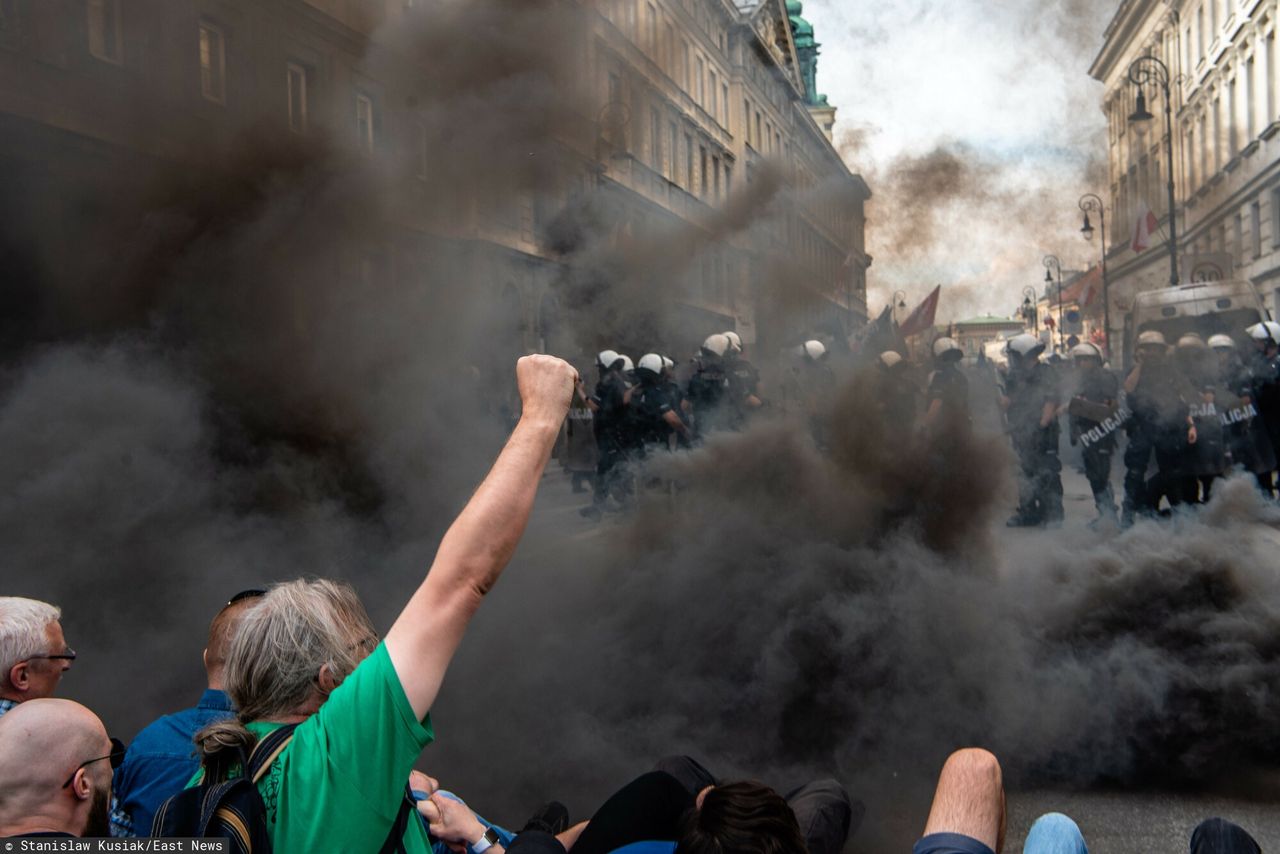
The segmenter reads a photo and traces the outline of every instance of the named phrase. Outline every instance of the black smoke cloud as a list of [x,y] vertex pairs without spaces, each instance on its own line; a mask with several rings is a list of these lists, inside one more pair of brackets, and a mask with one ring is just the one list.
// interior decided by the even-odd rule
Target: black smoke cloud
[[[447,220],[461,202],[499,200],[510,187],[537,194],[555,179],[547,139],[582,113],[560,106],[563,51],[524,42],[532,32],[561,47],[578,33],[558,5],[492,0],[458,22],[442,11],[425,33],[402,32],[368,58],[429,116],[441,184],[404,185],[400,150],[370,160],[329,135],[285,143],[249,121],[229,149],[210,146],[211,179],[156,164],[135,164],[104,187],[83,188],[79,220],[54,218],[32,177],[2,201],[18,233],[3,248],[21,274],[7,292],[0,418],[0,519],[6,591],[62,603],[69,640],[83,653],[63,688],[100,711],[114,732],[127,736],[156,714],[190,704],[201,686],[199,654],[207,618],[235,588],[305,574],[351,578],[385,627],[428,565],[436,540],[503,438],[513,328],[465,240],[410,241],[384,225],[417,199],[426,223]],[[835,402],[830,456],[819,454],[797,423],[772,419],[669,465],[683,489],[647,499],[633,518],[586,532],[549,512],[531,529],[514,566],[480,614],[436,709],[441,738],[426,766],[483,810],[509,822],[549,795],[567,796],[579,814],[662,752],[693,751],[724,772],[785,783],[834,772],[857,794],[885,806],[871,844],[895,845],[917,828],[928,778],[951,747],[974,741],[998,748],[1016,782],[1209,778],[1243,757],[1273,757],[1277,590],[1268,568],[1278,520],[1238,482],[1227,486],[1204,515],[1083,548],[1064,534],[1008,543],[991,535],[1011,487],[1003,443],[962,429],[925,441],[876,423],[867,377],[855,377]],[[767,176],[697,233],[637,231],[617,241],[608,199],[561,205],[554,233],[573,270],[563,283],[575,346],[631,334],[663,345],[694,334],[651,305],[678,289],[709,247],[776,228],[786,182]],[[432,80],[400,55],[422,38],[445,58]],[[781,258],[769,280],[784,293],[800,284]],[[74,257],[57,258],[67,228],[80,238]],[[362,244],[381,250],[370,258],[343,248]],[[477,21],[491,37],[468,41]]]

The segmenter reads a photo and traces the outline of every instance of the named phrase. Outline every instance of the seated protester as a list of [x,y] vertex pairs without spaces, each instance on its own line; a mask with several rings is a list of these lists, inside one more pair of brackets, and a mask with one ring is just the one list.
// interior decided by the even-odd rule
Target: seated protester
[[405,820],[406,782],[422,749],[434,738],[428,713],[469,621],[511,557],[527,523],[539,483],[567,411],[576,376],[569,364],[549,356],[521,358],[516,373],[524,412],[495,465],[442,539],[430,570],[381,643],[352,587],[330,581],[295,581],[276,585],[246,610],[228,648],[225,687],[237,710],[236,718],[209,726],[197,735],[205,773],[221,779],[260,738],[289,723],[297,726],[257,785],[266,807],[267,828],[275,854],[318,851],[379,852],[386,843],[409,854],[425,854],[431,847],[423,822]]
[[0,719],[0,837],[26,836],[103,837],[108,835],[112,769],[123,756],[123,745],[109,738],[103,724],[92,711],[70,700],[43,698],[26,701]]
[[1194,829],[1190,842],[1190,854],[1261,854],[1261,848],[1254,838],[1241,827],[1221,818],[1209,818]]
[[0,717],[24,701],[53,696],[64,673],[69,670],[77,655],[66,644],[60,621],[60,609],[45,602],[19,597],[0,597]]
[[[577,854],[601,854],[631,847],[638,854],[714,854],[757,851],[781,854],[838,854],[844,847],[855,813],[844,790],[834,781],[819,781],[801,788],[786,799],[767,786],[752,781],[719,784],[706,769],[688,757],[674,757],[659,762],[659,769],[640,776],[609,798],[587,823],[578,825],[554,837],[521,833],[506,850],[514,854],[527,848],[527,854],[562,854],[565,848]],[[473,852],[484,830],[475,819],[452,804],[420,805],[434,835],[443,840],[469,845]]]
[[231,701],[223,689],[227,653],[232,633],[244,611],[267,591],[254,589],[237,593],[215,616],[210,625],[203,659],[208,686],[195,707],[161,717],[140,731],[129,746],[126,756],[113,781],[116,804],[111,816],[111,835],[118,837],[148,836],[155,812],[164,801],[181,791],[199,768],[193,738],[198,731],[211,724],[233,716]]
[[1048,813],[1037,819],[1028,834],[1023,847],[1023,854],[1089,854],[1081,831],[1075,821],[1060,813]]
[[923,836],[913,847],[913,854],[1000,854],[1004,844],[1006,816],[1001,767],[995,756],[982,749],[963,749],[952,754],[943,766]]

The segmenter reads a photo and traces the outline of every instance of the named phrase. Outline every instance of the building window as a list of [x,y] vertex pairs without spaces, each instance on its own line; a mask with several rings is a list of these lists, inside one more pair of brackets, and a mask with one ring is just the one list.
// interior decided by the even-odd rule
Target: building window
[[730,98],[728,83],[722,83],[721,88],[721,108],[722,112],[720,120],[723,127],[728,128],[729,124]]
[[287,110],[289,130],[299,134],[306,134],[308,126],[308,71],[306,67],[293,62],[288,62],[286,70]]
[[709,112],[712,117],[718,120],[719,114],[719,95],[718,76],[714,70],[709,70],[709,95],[710,99]]
[[724,184],[726,196],[730,195],[732,191],[733,169],[732,164],[726,161],[724,168],[725,176],[725,182]]
[[1253,259],[1258,259],[1262,253],[1261,226],[1261,202],[1256,200],[1251,205],[1250,211],[1251,219],[1251,233],[1252,255]]
[[1276,76],[1275,55],[1275,41],[1274,32],[1265,39],[1265,67],[1267,87],[1266,94],[1266,120],[1268,124],[1274,121],[1276,116],[1275,80]]
[[718,201],[722,198],[722,182],[720,168],[720,158],[716,156],[711,157],[712,164],[713,186],[713,198]]
[[1198,56],[1203,59],[1207,51],[1207,47],[1205,25],[1205,10],[1203,4],[1197,8],[1196,20],[1197,24],[1197,40]]
[[655,108],[651,108],[650,115],[650,131],[649,135],[650,149],[650,164],[655,171],[663,171],[662,136],[662,125],[659,111]]
[[696,81],[695,83],[696,87],[695,99],[700,105],[705,107],[706,101],[705,83],[706,85],[705,66],[703,59],[699,56],[695,61]]
[[762,116],[758,109],[755,113],[754,121],[755,137],[755,149],[762,151]]
[[1228,147],[1229,158],[1234,158],[1240,148],[1239,144],[1237,112],[1238,108],[1236,83],[1236,77],[1232,76],[1227,83],[1228,93],[1227,103]]
[[355,103],[355,119],[357,144],[361,151],[370,152],[374,151],[375,137],[375,114],[373,101],[369,96],[362,93],[357,93]]
[[745,138],[747,143],[751,145],[751,124],[750,119],[751,113],[751,109],[749,100],[744,98],[743,103],[743,107],[742,120],[743,118],[742,134]]
[[708,172],[708,153],[705,146],[700,146],[699,169],[699,197],[705,200],[708,195],[710,186]]
[[198,31],[201,92],[205,99],[218,104],[226,104],[225,58],[225,39],[223,31],[214,25],[201,22]]
[[685,182],[685,188],[689,193],[694,193],[696,188],[694,156],[693,140],[691,134],[685,134],[685,164],[684,168]]
[[122,48],[121,41],[121,17],[120,0],[87,0],[89,51],[97,59],[117,64],[121,63]]
[[675,122],[669,122],[669,152],[668,150],[666,177],[674,183],[680,183],[678,157],[679,149],[679,133],[678,128]]
[[1234,225],[1233,242],[1231,248],[1234,259],[1239,263],[1243,263],[1244,260],[1243,255],[1244,247],[1243,243],[1244,213],[1237,213]]
[[690,78],[690,70],[692,66],[691,59],[691,48],[688,42],[684,40],[682,47],[680,66],[680,79],[682,87],[686,92],[692,94]]
[[1245,88],[1245,95],[1246,139],[1251,141],[1257,136],[1256,117],[1256,82],[1255,77],[1256,67],[1255,58],[1251,55],[1244,66]]

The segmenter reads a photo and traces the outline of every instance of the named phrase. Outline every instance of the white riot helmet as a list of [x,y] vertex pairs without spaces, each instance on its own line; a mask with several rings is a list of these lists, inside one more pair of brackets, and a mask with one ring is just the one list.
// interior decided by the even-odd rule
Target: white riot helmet
[[820,341],[816,340],[808,340],[802,346],[802,355],[812,361],[817,361],[827,354],[826,346]]
[[1230,335],[1222,334],[1217,334],[1212,336],[1208,339],[1207,344],[1211,349],[1218,350],[1228,349],[1231,350],[1236,350],[1236,342]]
[[1103,355],[1100,349],[1094,344],[1087,342],[1083,342],[1078,344],[1072,349],[1070,354],[1072,358],[1077,360],[1087,358],[1096,359],[1101,363],[1103,360]]
[[739,334],[734,331],[727,331],[722,334],[728,339],[730,350],[735,353],[741,353],[743,350],[742,342]]
[[731,345],[730,339],[725,334],[713,334],[706,339],[701,346],[703,351],[717,357],[723,357],[729,349]]
[[1271,341],[1273,344],[1280,345],[1280,323],[1272,321],[1264,321],[1248,328],[1247,332],[1254,341]]
[[1179,338],[1176,347],[1181,350],[1206,350],[1206,343],[1198,334],[1192,333],[1187,333]]
[[622,362],[622,369],[623,373],[630,373],[634,371],[634,365],[632,361],[628,356],[620,354],[619,358]]
[[1154,330],[1148,330],[1139,334],[1136,343],[1137,348],[1148,347],[1159,347],[1162,349],[1167,348],[1167,342],[1162,333]]
[[664,370],[671,370],[675,367],[675,363],[670,357],[662,356],[661,358]]
[[664,365],[662,356],[654,353],[650,353],[641,357],[638,364],[638,370],[643,373],[647,372],[655,377],[660,377],[663,371]]
[[935,359],[942,361],[959,361],[963,356],[963,351],[957,342],[952,338],[943,336],[935,340],[933,344],[932,351]]
[[597,365],[604,370],[612,370],[618,367],[618,363],[624,358],[614,350],[602,350],[597,357]]
[[1006,344],[1006,355],[1013,356],[1026,360],[1033,360],[1038,358],[1045,348],[1045,343],[1035,336],[1027,333],[1022,333],[1009,339]]
[[877,358],[882,368],[891,369],[903,363],[903,358],[897,351],[885,351]]

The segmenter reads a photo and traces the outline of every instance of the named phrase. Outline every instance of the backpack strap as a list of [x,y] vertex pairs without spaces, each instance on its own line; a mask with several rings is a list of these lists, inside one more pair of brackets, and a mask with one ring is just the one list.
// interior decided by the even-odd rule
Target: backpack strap
[[250,756],[243,775],[256,784],[265,774],[269,767],[289,743],[297,724],[286,724],[268,734],[258,741]]
[[410,817],[416,810],[416,802],[407,783],[405,789],[395,821],[389,833],[380,850],[379,854],[405,854],[406,850],[403,839]]

